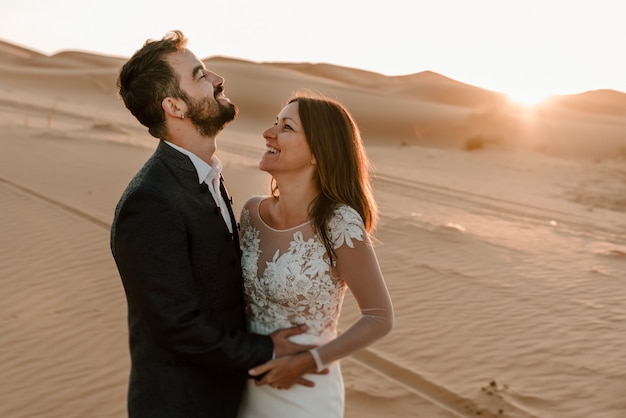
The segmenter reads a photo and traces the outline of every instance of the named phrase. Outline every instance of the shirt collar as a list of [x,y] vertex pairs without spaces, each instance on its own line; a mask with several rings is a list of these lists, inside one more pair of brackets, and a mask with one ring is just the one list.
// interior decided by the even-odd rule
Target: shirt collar
[[206,162],[192,152],[168,141],[164,141],[165,143],[189,157],[196,170],[200,184],[204,182],[207,178],[211,179],[220,177],[223,165],[220,160],[215,156],[212,157],[211,164],[206,163]]

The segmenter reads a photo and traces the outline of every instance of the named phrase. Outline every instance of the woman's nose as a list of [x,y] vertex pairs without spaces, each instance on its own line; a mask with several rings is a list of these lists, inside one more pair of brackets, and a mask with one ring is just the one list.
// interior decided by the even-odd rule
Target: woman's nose
[[263,133],[263,137],[267,139],[268,138],[273,138],[275,137],[274,130],[275,125],[271,127],[266,129]]

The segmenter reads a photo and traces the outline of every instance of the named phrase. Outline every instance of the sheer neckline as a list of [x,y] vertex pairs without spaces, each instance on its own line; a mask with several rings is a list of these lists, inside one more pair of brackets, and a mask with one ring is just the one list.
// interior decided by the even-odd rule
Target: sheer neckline
[[271,226],[262,218],[260,211],[260,207],[261,203],[270,197],[260,198],[256,206],[256,210],[259,221],[263,224],[263,226],[272,231],[277,232],[290,232],[300,228],[311,223],[313,221],[311,220],[306,221],[298,225],[285,229],[278,229]]

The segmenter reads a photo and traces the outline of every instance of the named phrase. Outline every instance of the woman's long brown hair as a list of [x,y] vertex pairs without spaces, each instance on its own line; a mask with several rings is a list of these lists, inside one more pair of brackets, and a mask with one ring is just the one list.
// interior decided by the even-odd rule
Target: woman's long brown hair
[[[298,102],[299,115],[307,141],[317,164],[315,177],[320,193],[312,202],[309,208],[309,215],[313,222],[315,232],[319,235],[327,251],[332,263],[335,258],[334,246],[329,235],[328,223],[338,205],[344,204],[353,208],[360,214],[367,232],[371,233],[377,224],[378,212],[370,182],[370,164],[363,145],[359,129],[353,118],[344,106],[336,101],[320,95],[305,94],[297,94],[290,99],[288,103]],[[272,193],[276,194],[277,190],[273,187]]]

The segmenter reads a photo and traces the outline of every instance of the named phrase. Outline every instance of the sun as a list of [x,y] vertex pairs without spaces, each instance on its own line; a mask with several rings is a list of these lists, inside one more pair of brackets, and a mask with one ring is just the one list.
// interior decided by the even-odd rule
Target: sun
[[507,93],[505,93],[511,101],[517,104],[521,105],[525,107],[530,108],[534,107],[540,104],[547,99],[550,95],[543,92],[537,91],[530,89],[521,89],[514,91],[512,90]]

